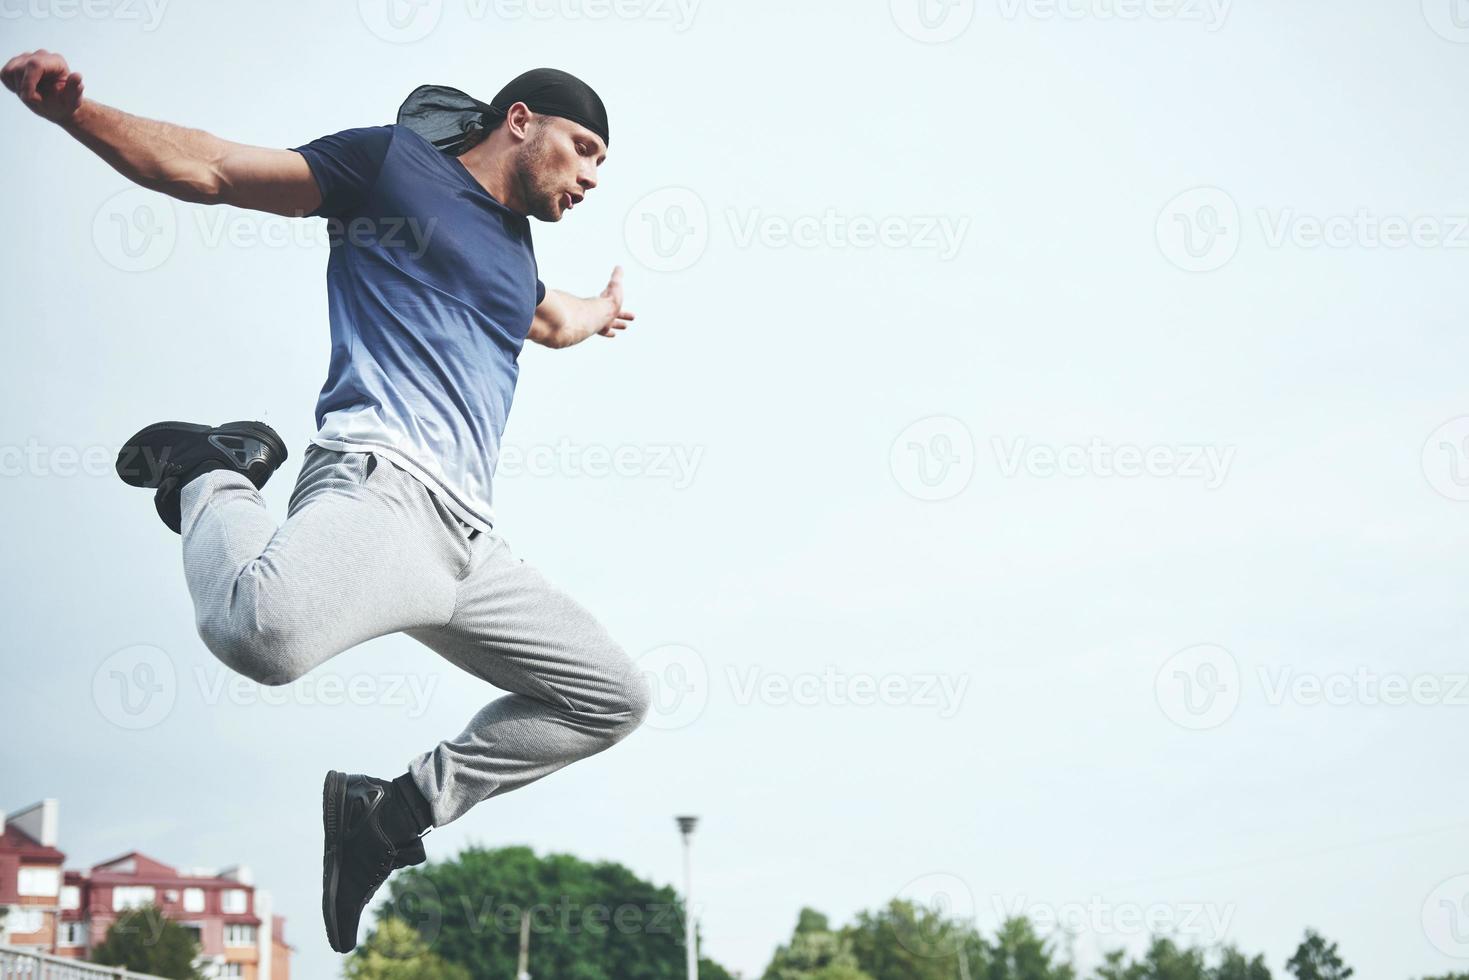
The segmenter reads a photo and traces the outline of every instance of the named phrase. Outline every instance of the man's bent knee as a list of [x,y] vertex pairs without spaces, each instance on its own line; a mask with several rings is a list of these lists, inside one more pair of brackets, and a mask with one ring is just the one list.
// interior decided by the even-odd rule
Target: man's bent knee
[[651,695],[647,678],[630,659],[618,686],[614,712],[617,722],[613,730],[615,739],[621,739],[639,727],[647,716],[651,706]]
[[200,637],[216,658],[232,670],[262,685],[277,686],[288,684],[306,673],[311,662],[309,654],[300,641],[278,630],[214,620],[200,620],[197,624]]

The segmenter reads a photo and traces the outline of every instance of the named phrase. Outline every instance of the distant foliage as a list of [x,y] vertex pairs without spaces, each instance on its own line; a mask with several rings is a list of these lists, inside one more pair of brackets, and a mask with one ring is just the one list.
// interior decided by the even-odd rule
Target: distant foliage
[[1354,975],[1354,970],[1344,964],[1337,951],[1337,944],[1329,942],[1312,930],[1308,930],[1305,938],[1294,955],[1287,963],[1287,970],[1298,980],[1347,980]]
[[[672,888],[653,886],[617,863],[591,863],[566,854],[537,855],[528,847],[470,848],[454,859],[409,869],[389,880],[387,901],[378,911],[379,925],[394,918],[410,925],[431,952],[449,963],[464,967],[472,978],[515,977],[517,968],[522,917],[529,914],[528,972],[539,980],[683,980],[686,974],[683,906]],[[706,959],[701,978],[734,980],[717,965]]]
[[442,958],[431,952],[417,931],[401,920],[389,918],[383,920],[363,944],[354,951],[345,966],[345,980],[471,980],[470,975],[463,967],[445,962]]
[[194,964],[200,953],[199,944],[192,933],[176,922],[168,918],[154,905],[125,912],[111,925],[104,940],[94,948],[91,958],[93,963],[123,967],[132,971],[175,980],[203,980]]

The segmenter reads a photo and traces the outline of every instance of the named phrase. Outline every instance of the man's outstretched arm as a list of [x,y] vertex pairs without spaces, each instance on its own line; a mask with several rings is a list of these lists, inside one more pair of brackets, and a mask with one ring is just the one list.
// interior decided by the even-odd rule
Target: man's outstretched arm
[[257,147],[225,141],[204,131],[137,117],[83,97],[82,75],[71,71],[61,55],[41,50],[13,57],[0,71],[0,81],[32,111],[58,125],[134,183],[184,201],[208,204],[223,204],[295,217],[314,211],[321,203],[320,191],[303,156],[291,150]]
[[622,266],[616,266],[608,285],[598,297],[580,298],[558,290],[547,289],[543,301],[536,309],[529,336],[530,340],[551,348],[565,348],[595,335],[614,337],[617,331],[625,329],[636,315],[623,308]]

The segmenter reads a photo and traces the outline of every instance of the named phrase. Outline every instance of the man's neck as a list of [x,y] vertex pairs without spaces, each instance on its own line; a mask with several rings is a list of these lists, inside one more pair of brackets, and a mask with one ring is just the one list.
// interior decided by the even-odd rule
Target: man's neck
[[529,213],[515,180],[511,154],[496,140],[493,135],[457,158],[486,192],[513,212],[525,216]]

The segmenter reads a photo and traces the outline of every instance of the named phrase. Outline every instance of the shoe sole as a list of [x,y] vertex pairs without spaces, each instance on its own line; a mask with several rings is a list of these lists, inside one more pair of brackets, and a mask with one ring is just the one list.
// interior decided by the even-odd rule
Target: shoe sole
[[118,476],[126,484],[133,487],[156,489],[162,479],[164,466],[168,460],[168,453],[181,437],[209,434],[218,430],[227,430],[227,434],[247,436],[263,442],[278,454],[279,462],[284,463],[287,458],[286,448],[276,433],[261,423],[249,421],[232,422],[219,427],[178,421],[167,421],[149,425],[132,436],[120,450],[115,467]]
[[351,945],[345,946],[338,934],[339,928],[336,914],[340,848],[339,832],[344,809],[347,779],[344,773],[330,770],[323,783],[323,820],[324,842],[322,910],[327,936],[332,949],[339,953],[349,952],[355,945],[355,935]]

